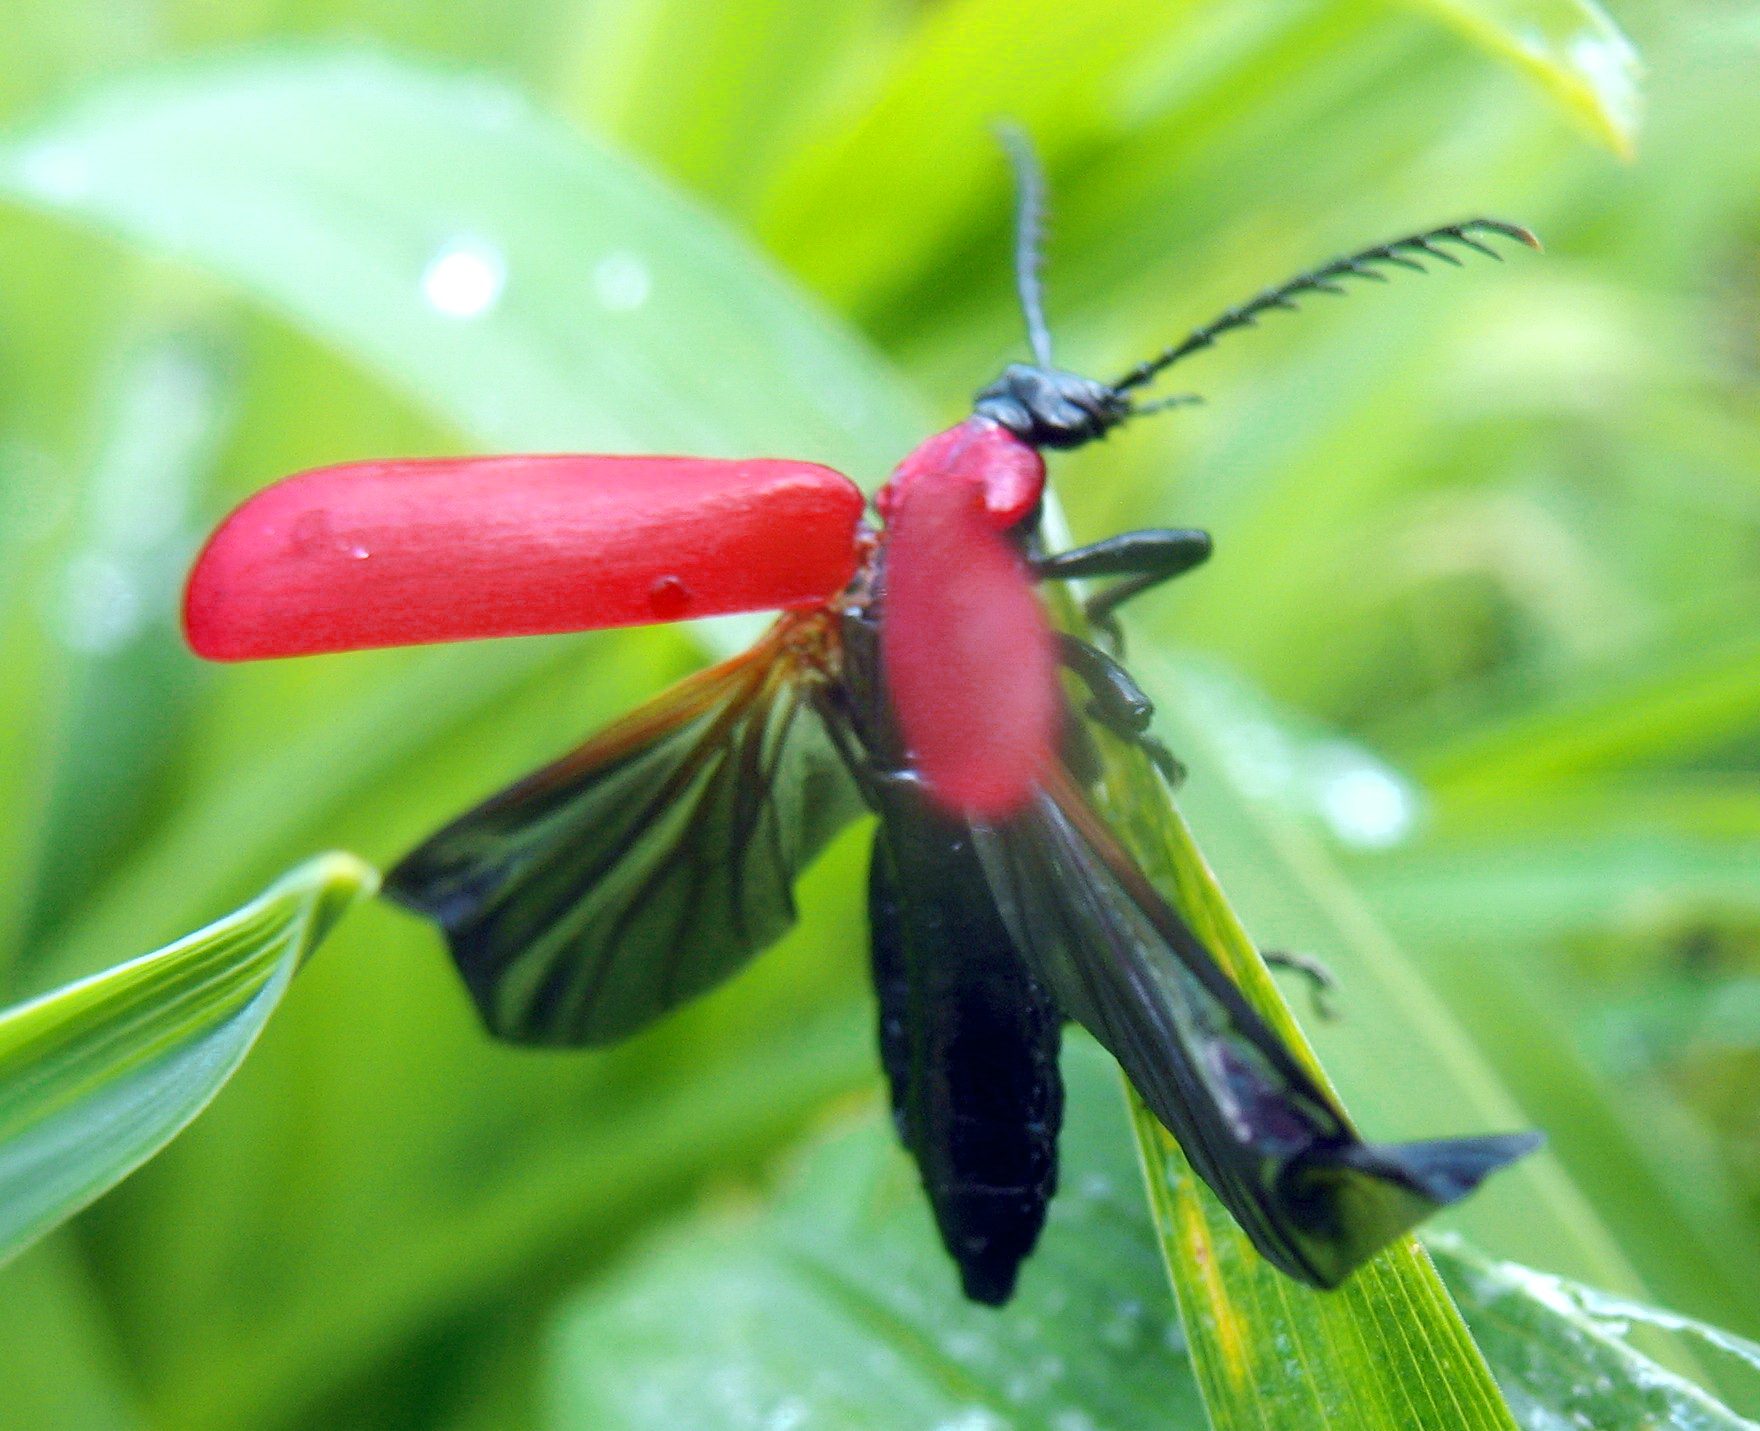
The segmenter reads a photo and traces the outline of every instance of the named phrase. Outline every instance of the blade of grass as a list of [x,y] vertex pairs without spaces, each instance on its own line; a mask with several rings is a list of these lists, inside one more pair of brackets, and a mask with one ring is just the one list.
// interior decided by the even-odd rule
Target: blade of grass
[[[1198,771],[1180,796],[1223,880],[1247,910],[1263,947],[1295,949],[1322,958],[1341,982],[1343,1019],[1310,1030],[1350,1107],[1374,1135],[1420,1136],[1522,1126],[1526,1120],[1414,962],[1387,935],[1343,878],[1315,833],[1270,791],[1292,765],[1267,708],[1209,665],[1146,663],[1147,689],[1179,697],[1164,708],[1173,745]],[[1499,966],[1467,960],[1443,985],[1482,1036],[1510,1040],[1499,1056],[1526,1059],[1522,1089],[1537,1094],[1537,1106],[1564,1120],[1592,1115],[1581,1140],[1574,1126],[1560,1130],[1567,1142],[1589,1141],[1594,1156],[1584,1168],[1599,1196],[1613,1203],[1608,1216],[1647,1270],[1656,1269],[1672,1291],[1750,1325],[1754,1312],[1752,1283],[1733,1259],[1718,1260],[1709,1245],[1687,1266],[1678,1222],[1696,1206],[1666,1176],[1622,1176],[1618,1146],[1594,1146],[1593,1127],[1616,1128],[1624,1116],[1604,1084],[1572,1075],[1577,1059],[1553,1021],[1513,1018],[1513,976],[1499,977]],[[1642,1287],[1631,1259],[1550,1154],[1541,1154],[1505,1172],[1441,1220],[1484,1246],[1624,1293]],[[1672,1365],[1698,1373],[1688,1350],[1659,1346]],[[1719,1216],[1738,1219],[1740,1209],[1726,1208]]]
[[[1107,114],[1145,51],[1185,24],[1195,7],[1186,0],[1146,8],[1126,0],[1095,0],[1076,6],[1058,0],[956,0],[926,9],[871,93],[862,97],[842,124],[830,125],[781,172],[764,210],[764,232],[792,269],[834,300],[879,309],[899,271],[915,271],[928,256],[947,248],[970,217],[974,189],[1006,195],[1009,177],[990,127],[1000,115],[1071,144]],[[839,226],[839,242],[827,245],[820,237],[829,220]]]
[[200,674],[176,634],[174,607],[158,597],[175,589],[183,562],[199,535],[192,529],[196,490],[210,474],[230,415],[229,357],[218,336],[195,329],[180,314],[157,316],[146,334],[130,334],[112,364],[100,445],[84,480],[77,530],[40,602],[51,610],[63,689],[53,733],[40,756],[47,786],[36,848],[29,852],[34,896],[19,941],[23,978],[29,979],[28,957],[43,950],[46,935],[126,851],[166,782],[168,754],[178,747]]
[[335,854],[317,858],[292,872],[248,906],[162,949],[0,1013],[0,1259],[8,1258],[93,1200],[157,1151],[205,1107],[248,1052],[295,971],[348,905],[376,887],[377,875],[351,856]]
[[[1191,1170],[1177,1144],[1132,1092],[1130,1108],[1163,1250],[1176,1288],[1197,1374],[1214,1430],[1343,1426],[1419,1431],[1423,1428],[1510,1428],[1515,1425],[1474,1344],[1426,1258],[1410,1237],[1399,1240],[1330,1294],[1302,1286],[1270,1267]],[[1191,925],[1279,1032],[1320,1071],[1260,958],[1146,763],[1108,782],[1109,802],[1147,871],[1173,895]]]
[[131,1385],[112,1340],[113,1329],[96,1280],[64,1237],[50,1236],[0,1269],[0,1383],[7,1389],[0,1401],[0,1431],[43,1431],[44,1427],[77,1428],[81,1431],[139,1431],[143,1427]]
[[1682,632],[1671,655],[1637,654],[1597,679],[1581,681],[1555,702],[1533,703],[1500,726],[1432,745],[1417,765],[1444,801],[1469,813],[1475,806],[1506,800],[1539,786],[1622,766],[1697,755],[1727,740],[1729,731],[1751,722],[1760,705],[1760,639],[1740,629],[1703,631],[1693,640]]
[[320,50],[168,68],[105,87],[53,122],[0,150],[0,190],[16,201],[95,227],[223,275],[443,414],[481,443],[513,450],[652,450],[728,455],[777,451],[866,473],[874,453],[895,451],[901,433],[918,430],[910,405],[871,356],[802,303],[732,232],[628,162],[561,132],[512,91],[487,82],[436,75],[356,53]]
[[[1307,1030],[1347,1103],[1378,1137],[1438,1136],[1522,1127],[1526,1119],[1409,957],[1394,942],[1344,878],[1307,818],[1299,817],[1277,791],[1292,762],[1274,713],[1232,675],[1210,663],[1153,659],[1142,664],[1147,689],[1163,696],[1168,741],[1199,772],[1181,789],[1180,804],[1214,868],[1250,920],[1258,947],[1291,949],[1320,958],[1334,970],[1344,995],[1341,1020]],[[1639,1284],[1595,1215],[1544,1153],[1500,1174],[1449,1216],[1484,1246],[1606,1286],[1635,1291]]]
[[[1126,1083],[1132,1126],[1163,1256],[1172,1279],[1212,1431],[1287,1431],[1330,1425],[1406,1431],[1514,1430],[1508,1408],[1433,1268],[1410,1235],[1394,1242],[1334,1292],[1318,1292],[1274,1270],[1195,1174],[1173,1138]],[[1100,790],[1101,804],[1142,867],[1179,909],[1192,929],[1325,1087],[1325,1078],[1252,941],[1248,938],[1146,755],[1133,749],[1111,760]],[[1496,1097],[1489,1077],[1464,1050],[1461,1078],[1475,1095]],[[1061,621],[1074,621],[1075,592],[1054,597]],[[1052,544],[1061,533],[1062,516],[1053,504],[1047,516]]]
[[1625,159],[1633,157],[1641,115],[1640,81],[1642,69],[1636,49],[1596,0],[1403,0],[1408,6],[1429,12],[1502,59],[1536,78],[1572,117]]
[[1719,1357],[1731,1379],[1746,1377],[1750,1396],[1760,1364],[1760,1346],[1723,1330],[1515,1264],[1490,1260],[1454,1238],[1437,1238],[1430,1249],[1524,1426],[1563,1425],[1603,1428],[1664,1426],[1702,1431],[1751,1431],[1756,1424],[1631,1346],[1633,1333],[1649,1326],[1691,1339],[1701,1353]]
[[571,110],[597,130],[647,159],[682,185],[724,208],[741,209],[766,190],[773,170],[849,83],[858,82],[880,63],[898,18],[885,0],[846,0],[829,6],[816,0],[753,0],[707,7],[692,0],[640,0],[584,10],[577,39],[564,53],[563,95]]

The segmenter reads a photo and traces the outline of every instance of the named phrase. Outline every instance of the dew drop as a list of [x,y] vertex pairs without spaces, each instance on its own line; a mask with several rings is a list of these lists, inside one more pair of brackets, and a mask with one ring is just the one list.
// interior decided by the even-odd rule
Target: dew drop
[[592,285],[595,296],[604,308],[613,312],[631,312],[646,303],[651,294],[652,282],[650,271],[646,263],[634,254],[618,251],[607,255],[596,264],[592,272]]
[[465,319],[478,317],[490,311],[500,299],[506,281],[506,265],[499,249],[483,240],[469,237],[460,237],[447,241],[424,268],[420,282],[423,295],[433,308],[450,317]]
[[1001,1419],[984,1407],[972,1406],[955,1413],[952,1417],[936,1424],[935,1431],[1007,1431]]
[[952,1356],[961,1360],[972,1360],[981,1354],[984,1349],[983,1339],[973,1332],[957,1331],[948,1334],[945,1339],[946,1350]]
[[656,620],[669,621],[681,619],[691,607],[693,594],[684,581],[676,575],[666,575],[656,579],[649,588],[649,604]]
[[1348,742],[1329,742],[1313,752],[1313,789],[1319,810],[1340,841],[1357,849],[1378,850],[1398,845],[1411,835],[1419,814],[1417,796],[1399,774]]

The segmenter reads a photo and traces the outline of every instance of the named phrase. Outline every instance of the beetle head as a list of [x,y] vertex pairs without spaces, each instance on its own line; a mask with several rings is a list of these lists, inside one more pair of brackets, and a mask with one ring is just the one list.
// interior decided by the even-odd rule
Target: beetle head
[[1110,385],[1060,369],[1016,363],[1009,366],[1000,377],[977,395],[974,412],[998,423],[1035,448],[1074,448],[1101,437],[1132,414],[1130,398]]

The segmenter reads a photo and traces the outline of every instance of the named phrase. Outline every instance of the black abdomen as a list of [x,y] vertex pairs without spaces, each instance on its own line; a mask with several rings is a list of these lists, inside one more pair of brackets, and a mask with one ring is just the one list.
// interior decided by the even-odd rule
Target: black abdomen
[[873,967],[880,1008],[880,1046],[900,1137],[916,1159],[945,1245],[959,1266],[967,1297],[999,1306],[1011,1297],[1019,1268],[1038,1238],[1056,1182],[1056,1145],[1064,1097],[1057,1062],[1062,1016],[1013,947],[992,901],[963,824],[928,807],[914,790],[903,788],[884,796],[870,879]]

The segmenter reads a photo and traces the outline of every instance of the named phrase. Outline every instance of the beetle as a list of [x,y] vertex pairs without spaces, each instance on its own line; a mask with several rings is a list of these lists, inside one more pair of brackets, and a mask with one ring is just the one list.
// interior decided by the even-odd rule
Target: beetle
[[1529,1132],[1390,1146],[1369,1144],[1143,871],[1087,798],[1109,743],[1138,747],[1170,788],[1179,767],[1150,731],[1152,704],[1112,653],[1052,626],[1034,588],[1043,581],[1104,580],[1084,614],[1104,634],[1127,599],[1202,564],[1211,542],[1201,530],[1154,528],[1051,554],[1039,534],[1047,451],[1084,446],[1131,419],[1190,399],[1138,396],[1175,363],[1306,294],[1450,254],[1448,242],[1491,254],[1494,234],[1539,246],[1525,228],[1481,217],[1366,248],[1270,288],[1109,383],[1055,367],[1038,275],[1043,184],[1023,142],[1011,140],[1019,185],[1014,266],[1033,362],[1012,364],[976,397],[971,415],[908,454],[876,497],[877,528],[848,478],[805,462],[658,457],[526,456],[351,464],[290,477],[245,502],[216,532],[191,570],[184,627],[199,655],[232,659],[635,624],[738,610],[783,610],[753,649],[688,679],[427,838],[388,874],[388,897],[438,924],[489,1033],[517,1043],[574,1048],[620,1041],[728,977],[794,922],[793,881],[838,831],[867,811],[877,816],[867,892],[881,1050],[896,1124],[970,1299],[1003,1305],[1041,1231],[1057,1179],[1061,1029],[1073,1019],[1104,1045],[1262,1254],[1291,1277],[1328,1289],[1403,1232],[1539,1142]]

